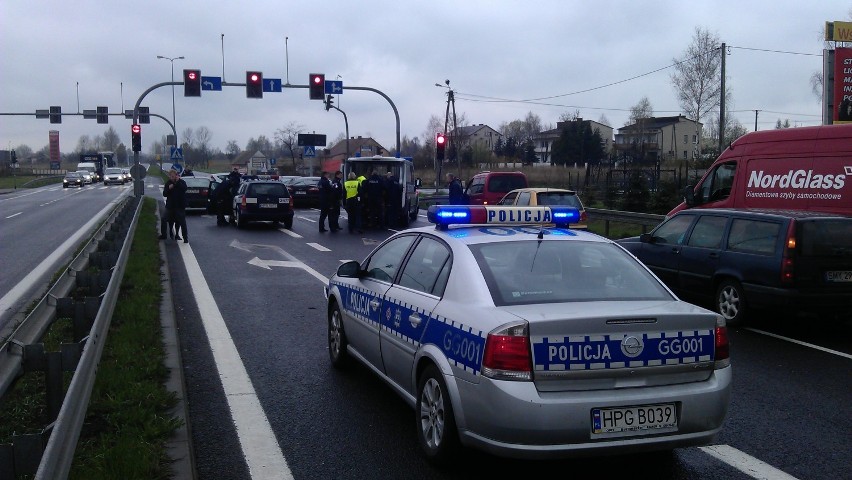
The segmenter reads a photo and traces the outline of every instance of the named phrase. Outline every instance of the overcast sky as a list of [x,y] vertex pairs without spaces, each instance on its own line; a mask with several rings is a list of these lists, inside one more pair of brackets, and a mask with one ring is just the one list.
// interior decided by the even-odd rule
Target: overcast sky
[[[224,77],[225,82],[244,83],[246,70],[261,70],[265,78],[279,78],[294,85],[307,85],[309,73],[324,73],[329,80],[340,79],[345,87],[371,87],[388,95],[398,111],[402,136],[424,138],[430,116],[444,117],[448,89],[437,86],[448,79],[456,95],[455,111],[471,124],[501,125],[535,112],[546,126],[554,126],[561,114],[578,112],[585,119],[599,120],[604,114],[614,128],[626,125],[630,107],[647,95],[657,117],[682,113],[670,80],[673,60],[682,56],[698,26],[718,35],[730,48],[727,60],[727,85],[733,96],[733,115],[751,131],[758,109],[758,129],[771,129],[779,118],[797,125],[820,124],[820,105],[810,86],[810,76],[822,68],[822,34],[825,21],[849,20],[852,4],[849,0],[595,1],[346,1],[235,1],[3,0],[0,4],[0,113],[31,113],[57,104],[65,114],[107,106],[112,114],[131,108],[148,87],[171,80],[171,63],[156,56],[185,57],[174,61],[175,81],[182,81],[183,68],[199,68],[204,76]],[[295,122],[307,133],[326,134],[330,141],[346,130],[343,115],[308,97],[307,89],[285,89],[280,93],[265,93],[263,99],[247,99],[244,87],[229,86],[218,92],[204,91],[201,98],[184,98],[182,85],[175,88],[177,131],[204,126],[211,131],[212,146],[224,149],[230,139],[244,148],[249,138],[264,135],[272,141],[276,130]],[[109,126],[67,115],[60,126],[32,116],[0,116],[0,149],[26,144],[36,151],[48,143],[48,130],[59,129],[62,152],[73,152],[81,135],[98,136]],[[334,101],[347,114],[350,137],[371,136],[388,149],[396,145],[396,119],[388,101],[370,91],[347,90]],[[149,93],[141,103],[157,113],[172,119],[172,87],[164,86]],[[156,118],[143,127],[143,150],[170,131],[164,122]],[[126,145],[130,145],[130,120],[115,116],[108,119]]]

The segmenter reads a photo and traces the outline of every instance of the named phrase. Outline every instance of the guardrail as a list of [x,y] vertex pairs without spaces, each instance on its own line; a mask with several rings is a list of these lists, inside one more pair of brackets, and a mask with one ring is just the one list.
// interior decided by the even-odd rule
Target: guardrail
[[[9,389],[20,376],[35,371],[44,371],[48,417],[54,420],[39,433],[14,436],[12,444],[0,445],[0,478],[16,478],[22,475],[35,475],[35,479],[64,479],[68,476],[93,387],[99,361],[117,299],[131,245],[129,241],[136,226],[142,203],[140,197],[128,197],[106,220],[37,305],[0,347],[0,397],[5,396]],[[62,343],[59,352],[46,352],[41,340],[57,318],[72,318],[74,343]],[[67,296],[75,290],[92,289],[97,295],[84,297],[82,301]],[[63,371],[74,371],[67,391],[63,393]]]

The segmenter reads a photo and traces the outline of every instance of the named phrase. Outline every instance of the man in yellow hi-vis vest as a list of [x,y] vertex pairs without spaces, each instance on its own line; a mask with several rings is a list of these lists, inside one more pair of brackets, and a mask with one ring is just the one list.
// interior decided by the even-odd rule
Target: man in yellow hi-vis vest
[[360,191],[361,183],[354,172],[350,172],[344,184],[345,198],[345,206],[348,216],[348,229],[349,233],[363,233],[361,225],[361,208],[360,199],[361,193]]

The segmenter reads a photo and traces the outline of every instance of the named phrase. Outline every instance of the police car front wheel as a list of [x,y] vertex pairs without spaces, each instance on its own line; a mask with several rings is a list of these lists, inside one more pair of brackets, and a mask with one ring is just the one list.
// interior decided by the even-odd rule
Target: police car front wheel
[[341,310],[337,304],[333,302],[330,306],[328,318],[328,341],[329,355],[333,367],[341,369],[347,367],[351,359],[348,354],[347,349],[348,342],[346,336],[343,326]]

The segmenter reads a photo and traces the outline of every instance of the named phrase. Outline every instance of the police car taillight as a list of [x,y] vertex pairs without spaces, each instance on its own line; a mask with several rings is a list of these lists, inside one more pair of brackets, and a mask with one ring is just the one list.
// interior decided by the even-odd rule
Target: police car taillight
[[472,205],[434,205],[429,207],[427,214],[428,221],[435,224],[438,229],[446,229],[450,225],[543,225],[554,224],[558,227],[567,227],[572,223],[578,223],[580,219],[580,212],[576,207],[564,206],[507,207],[503,206]]
[[715,328],[714,334],[715,340],[715,360],[714,365],[715,369],[719,369],[727,367],[730,365],[729,343],[727,329],[722,318],[720,317]]
[[490,333],[487,337],[484,350],[482,374],[487,377],[502,380],[509,380],[528,381],[532,379],[532,364],[527,322],[512,325]]

